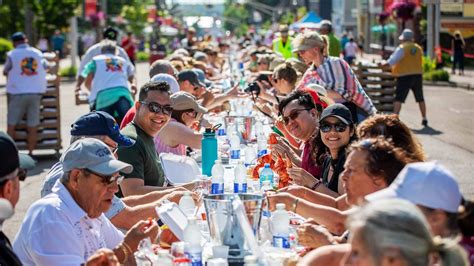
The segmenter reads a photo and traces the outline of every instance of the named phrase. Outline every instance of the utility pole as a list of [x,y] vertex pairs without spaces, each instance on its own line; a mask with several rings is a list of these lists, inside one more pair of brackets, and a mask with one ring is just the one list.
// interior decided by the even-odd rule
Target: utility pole
[[77,26],[77,17],[75,16],[73,16],[70,21],[70,26],[71,30],[69,34],[71,34],[69,36],[71,44],[71,51],[70,55],[71,59],[71,67],[76,67],[76,59],[78,52],[78,45]]
[[433,38],[434,22],[433,13],[434,9],[433,6],[434,6],[432,2],[430,0],[430,3],[427,3],[427,54],[430,58],[434,58],[434,51]]

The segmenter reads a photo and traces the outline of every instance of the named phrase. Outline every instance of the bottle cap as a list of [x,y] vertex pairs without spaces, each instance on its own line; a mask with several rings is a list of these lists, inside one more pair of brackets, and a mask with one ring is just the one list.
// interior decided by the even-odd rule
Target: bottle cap
[[161,257],[165,257],[170,255],[170,254],[169,250],[163,249],[158,249],[158,255]]
[[284,203],[277,203],[276,205],[276,209],[279,210],[285,210],[286,206]]
[[270,168],[270,164],[269,163],[265,163],[264,167],[266,168]]

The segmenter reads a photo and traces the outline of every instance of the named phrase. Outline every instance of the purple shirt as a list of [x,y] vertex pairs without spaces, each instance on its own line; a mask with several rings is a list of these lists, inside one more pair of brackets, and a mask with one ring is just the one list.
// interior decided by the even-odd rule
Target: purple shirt
[[307,171],[316,178],[320,180],[322,172],[322,167],[317,165],[316,161],[313,159],[311,154],[313,149],[311,143],[307,142],[305,142],[303,147],[302,160],[301,168],[302,168]]

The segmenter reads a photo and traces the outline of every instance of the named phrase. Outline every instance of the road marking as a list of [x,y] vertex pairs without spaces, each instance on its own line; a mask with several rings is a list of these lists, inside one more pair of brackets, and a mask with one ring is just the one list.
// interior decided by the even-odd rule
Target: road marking
[[449,111],[459,114],[464,113],[474,113],[474,109],[463,109],[465,110],[456,109],[451,107],[450,106]]

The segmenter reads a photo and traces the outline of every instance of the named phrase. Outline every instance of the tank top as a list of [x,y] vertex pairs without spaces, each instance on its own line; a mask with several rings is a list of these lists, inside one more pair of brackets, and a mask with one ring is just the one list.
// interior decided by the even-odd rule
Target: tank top
[[[173,147],[168,146],[160,137],[159,135],[154,138],[155,148],[157,152],[157,154],[159,154],[163,152],[167,153],[171,153],[179,155],[186,155],[186,145],[182,144],[178,144],[177,146]],[[169,123],[174,122],[178,123],[176,119],[172,118],[171,118]]]

